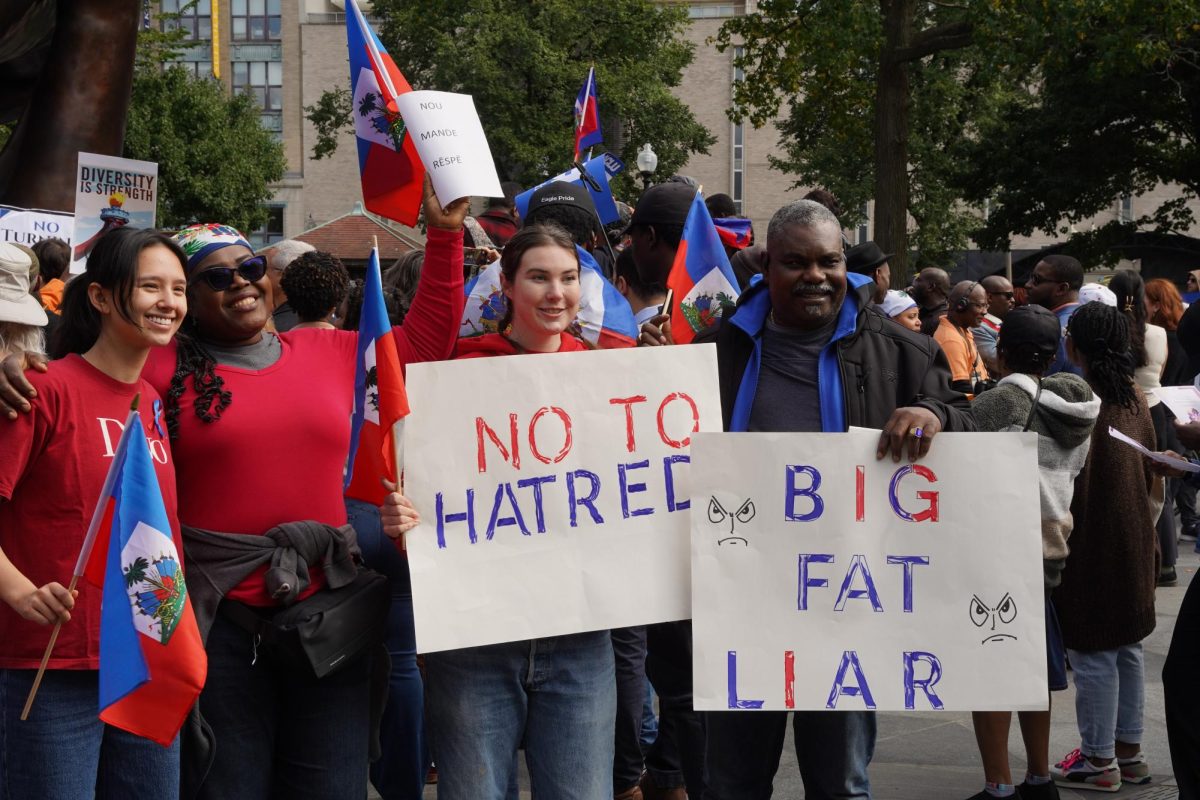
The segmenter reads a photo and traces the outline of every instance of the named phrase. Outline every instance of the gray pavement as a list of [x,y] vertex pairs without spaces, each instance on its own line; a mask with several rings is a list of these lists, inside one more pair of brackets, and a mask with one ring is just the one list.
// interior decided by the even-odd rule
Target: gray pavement
[[[914,713],[879,713],[879,739],[870,771],[874,800],[964,800],[981,790],[983,778],[970,717],[967,713],[918,712]],[[1144,800],[1167,800],[1178,796],[1172,776],[1166,732],[1161,673],[1183,594],[1200,567],[1200,556],[1193,552],[1191,542],[1181,543],[1178,566],[1179,585],[1157,589],[1156,606],[1158,621],[1156,629],[1145,641],[1145,733],[1142,746],[1154,776],[1147,786],[1125,786],[1117,793],[1060,789],[1063,800],[1111,797]],[[1079,745],[1079,736],[1075,725],[1074,688],[1054,694],[1050,754],[1052,763]],[[795,761],[790,735],[775,783],[774,798],[789,800],[805,797]],[[1014,718],[1009,745],[1013,776],[1019,782],[1025,766],[1023,744]],[[522,775],[522,800],[529,798],[527,775]],[[429,786],[424,795],[425,800],[434,800],[437,796],[435,787]]]

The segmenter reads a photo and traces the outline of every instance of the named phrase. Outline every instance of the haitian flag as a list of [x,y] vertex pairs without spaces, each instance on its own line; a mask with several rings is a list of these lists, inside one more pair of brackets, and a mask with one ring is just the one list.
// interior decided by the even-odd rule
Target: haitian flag
[[78,571],[103,590],[100,623],[99,717],[104,722],[169,747],[204,686],[207,661],[188,594],[181,561],[156,474],[145,439],[140,415],[135,409],[127,420],[97,509],[104,508],[104,519],[91,549],[80,554],[87,567]]
[[578,160],[583,150],[603,143],[602,133],[598,119],[598,109],[594,66],[589,69],[586,80],[577,97],[574,110],[575,120],[575,151],[573,160]]
[[748,218],[715,218],[713,221],[721,241],[725,246],[743,250],[751,244],[752,222]]
[[377,248],[373,248],[367,270],[358,337],[354,406],[348,465],[344,488],[347,496],[377,505],[381,504],[387,491],[380,480],[384,477],[396,484],[398,475],[396,444],[401,431],[396,428],[410,412],[398,353],[384,302]]
[[354,122],[364,205],[368,211],[410,226],[416,225],[422,201],[425,171],[395,103],[395,97],[412,89],[367,23],[355,0],[348,0],[346,19]]
[[[581,267],[580,281],[581,293],[579,313],[568,332],[595,349],[612,349],[636,346],[639,330],[629,303],[605,277],[591,254],[577,245],[576,249]],[[496,260],[481,271],[466,287],[467,298],[460,327],[460,338],[499,332],[499,322],[506,315],[507,299],[502,291],[500,261]]]
[[670,312],[672,336],[677,344],[690,343],[698,333],[719,320],[726,306],[732,307],[738,298],[737,281],[713,221],[698,189],[685,222],[682,236],[667,283],[677,303],[673,300]]

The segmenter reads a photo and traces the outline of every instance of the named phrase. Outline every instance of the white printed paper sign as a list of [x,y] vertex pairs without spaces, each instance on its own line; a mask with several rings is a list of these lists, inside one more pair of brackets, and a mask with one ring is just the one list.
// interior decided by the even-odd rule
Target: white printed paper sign
[[491,152],[471,95],[432,91],[414,91],[399,95],[396,101],[408,132],[429,175],[436,195],[440,203],[447,205],[457,199],[469,196],[498,197],[503,195]]
[[71,274],[80,274],[86,269],[86,258],[100,238],[110,230],[127,225],[137,228],[151,228],[155,226],[158,185],[158,167],[156,163],[81,152],[78,159]]
[[843,434],[699,434],[693,438],[691,468],[694,701],[697,710],[1045,710],[1048,701],[1036,435],[1007,433],[940,434],[927,458],[914,464],[874,459],[879,432],[862,431]]
[[426,652],[680,619],[690,617],[689,544],[689,442],[696,431],[719,431],[722,426],[714,345],[485,358],[409,365],[406,378],[411,411],[406,431],[405,491],[421,515],[421,523],[406,535],[412,581],[418,651]]
[[59,212],[18,208],[0,204],[0,241],[30,246],[44,239],[51,238],[58,238],[69,243],[73,230],[73,217],[69,214]]

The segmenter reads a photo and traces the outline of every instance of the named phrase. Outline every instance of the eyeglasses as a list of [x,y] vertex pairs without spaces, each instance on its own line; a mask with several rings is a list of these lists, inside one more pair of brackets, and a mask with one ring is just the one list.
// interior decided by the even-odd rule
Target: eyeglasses
[[247,259],[234,267],[215,267],[204,271],[195,277],[196,281],[203,281],[214,291],[224,291],[232,287],[235,272],[248,282],[253,284],[264,277],[266,269],[266,258],[262,256],[256,256]]
[[1061,282],[1049,277],[1042,276],[1032,272],[1027,282],[1035,286],[1045,283],[1057,283]]

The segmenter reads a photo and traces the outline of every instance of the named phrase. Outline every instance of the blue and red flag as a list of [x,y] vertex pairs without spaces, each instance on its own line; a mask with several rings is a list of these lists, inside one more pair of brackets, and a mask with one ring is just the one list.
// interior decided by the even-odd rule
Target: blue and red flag
[[721,241],[725,246],[741,250],[747,247],[752,243],[752,222],[748,218],[715,218],[713,221]]
[[589,68],[587,77],[576,99],[574,112],[575,118],[575,145],[574,160],[578,160],[585,149],[601,144],[603,140],[599,120],[594,66]]
[[396,97],[412,89],[364,18],[355,0],[348,0],[346,19],[354,121],[364,205],[368,211],[410,226],[416,225],[422,201],[425,170],[396,105]]
[[205,683],[207,661],[190,601],[178,548],[146,441],[139,412],[133,410],[126,422],[96,512],[103,516],[93,541],[85,543],[76,572],[103,590],[100,627],[99,717],[104,722],[166,746],[172,743]]
[[367,269],[358,337],[354,406],[348,465],[345,481],[345,495],[378,505],[387,493],[382,483],[384,477],[396,484],[399,471],[397,448],[402,433],[398,429],[409,408],[399,356],[383,297],[378,251],[373,247]]
[[[592,348],[610,349],[637,346],[638,328],[630,304],[606,278],[594,258],[583,248],[576,246],[581,267],[580,284],[581,289],[580,310],[569,332]],[[502,291],[500,279],[500,261],[497,260],[481,271],[466,287],[467,296],[460,328],[460,338],[499,332],[499,324],[507,309],[507,300]]]
[[670,311],[672,339],[679,344],[690,343],[698,333],[718,321],[726,308],[734,305],[739,294],[737,281],[716,228],[698,189],[686,219],[682,237],[666,284],[673,294],[672,307]]

